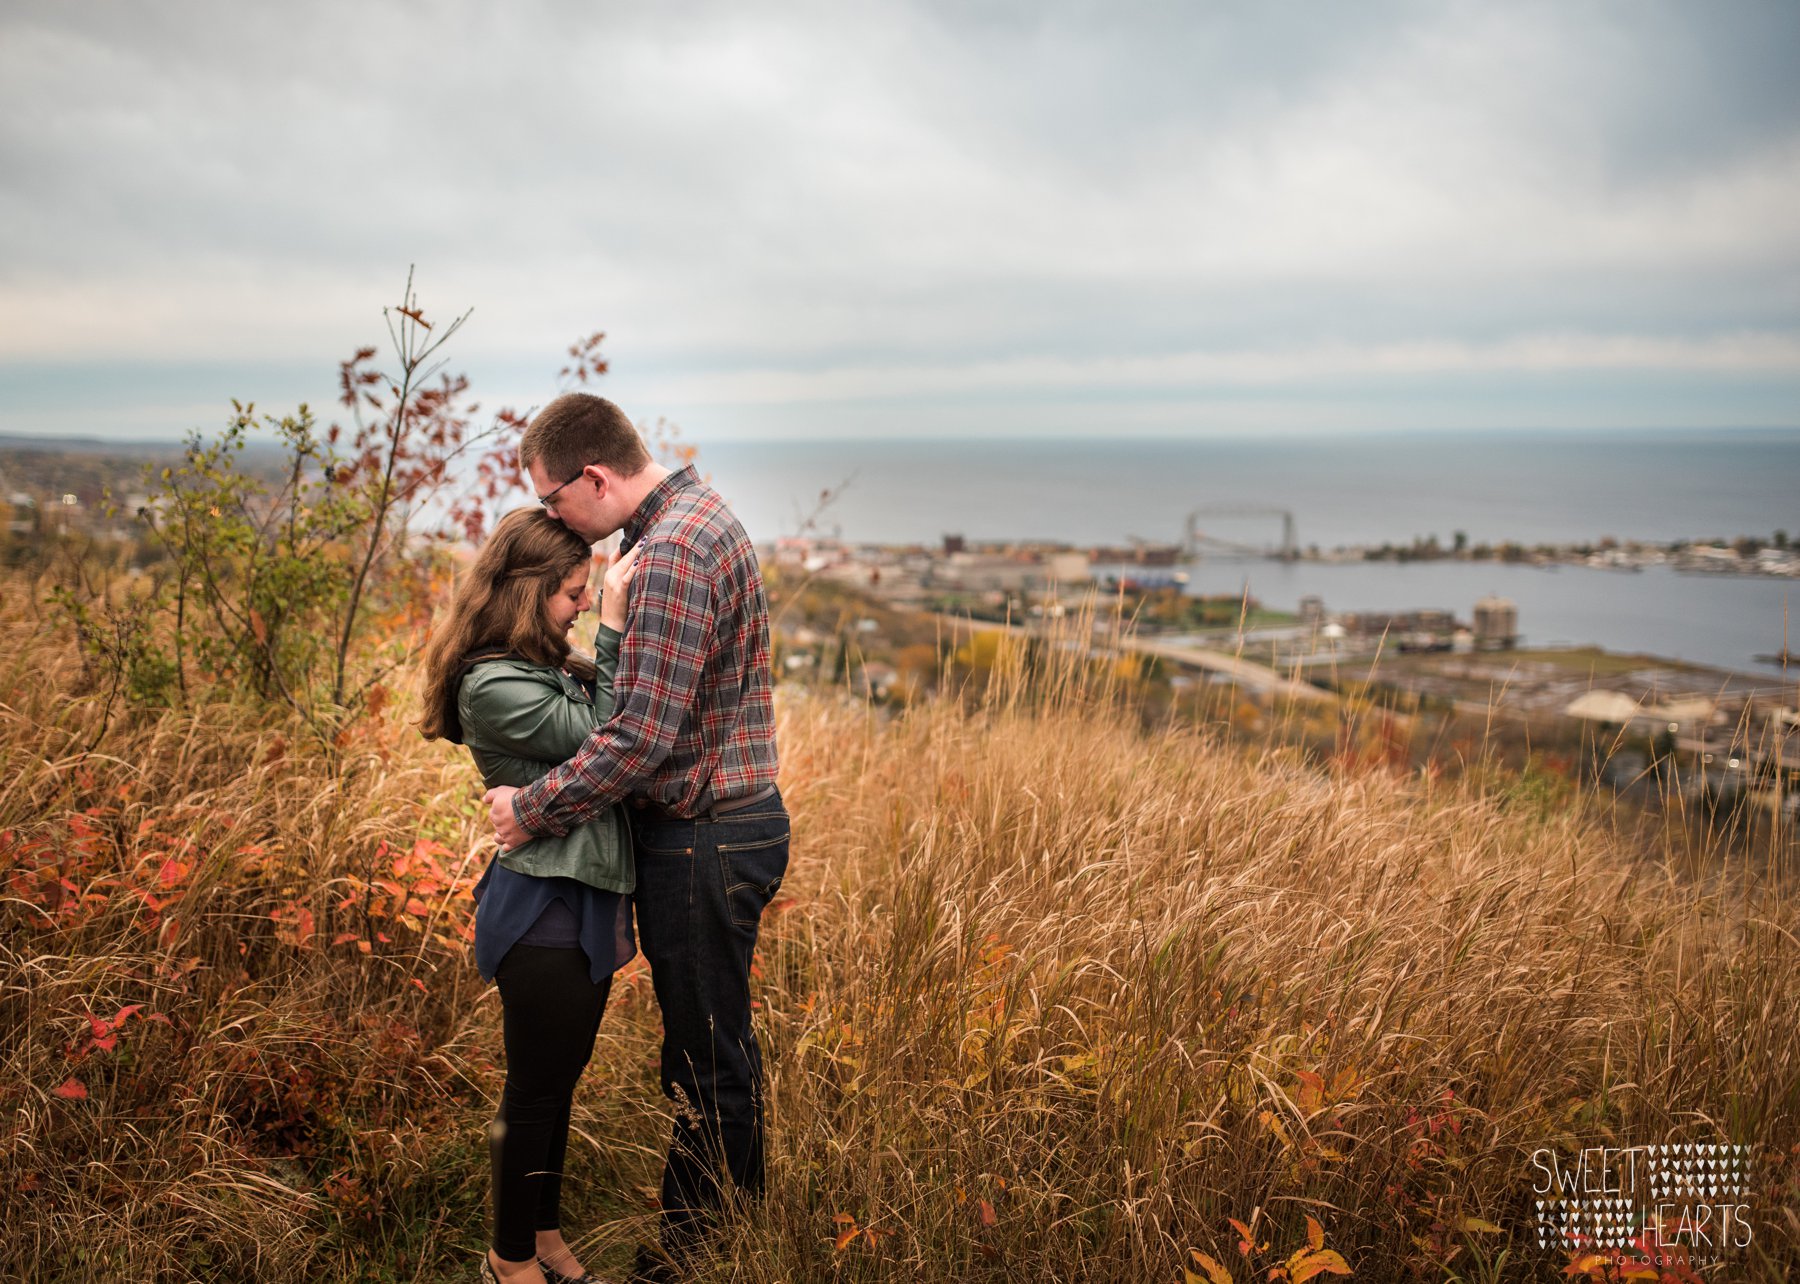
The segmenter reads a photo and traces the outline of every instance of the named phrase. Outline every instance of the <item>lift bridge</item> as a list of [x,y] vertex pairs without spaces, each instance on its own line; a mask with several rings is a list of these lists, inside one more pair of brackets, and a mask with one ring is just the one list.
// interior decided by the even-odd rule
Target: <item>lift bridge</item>
[[[1284,560],[1294,560],[1299,557],[1294,516],[1290,511],[1274,507],[1247,505],[1208,505],[1193,510],[1187,517],[1183,556],[1188,561],[1198,560],[1207,552],[1227,552],[1257,556],[1277,556]],[[1267,546],[1258,546],[1206,534],[1201,527],[1202,518],[1279,517],[1283,523],[1280,550],[1272,552]]]

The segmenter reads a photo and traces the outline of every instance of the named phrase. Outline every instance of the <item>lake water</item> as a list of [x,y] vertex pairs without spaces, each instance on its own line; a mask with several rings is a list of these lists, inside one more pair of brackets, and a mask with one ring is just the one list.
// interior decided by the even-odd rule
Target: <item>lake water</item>
[[[1754,657],[1779,651],[1786,617],[1788,645],[1800,651],[1800,579],[1679,573],[1660,566],[1633,573],[1564,565],[1553,569],[1502,563],[1285,563],[1269,560],[1204,561],[1189,568],[1189,591],[1202,594],[1241,593],[1247,581],[1250,593],[1269,606],[1292,611],[1302,595],[1318,594],[1329,611],[1398,611],[1432,607],[1450,610],[1459,620],[1470,621],[1475,600],[1492,593],[1517,604],[1523,646],[1599,645],[1610,651],[1646,652],[1779,679],[1784,670]],[[1800,666],[1788,666],[1787,678],[1800,683]]]
[[[974,540],[1039,539],[1086,545],[1181,541],[1189,512],[1202,507],[1254,507],[1291,513],[1300,546],[1399,543],[1434,534],[1447,545],[1459,530],[1475,543],[1735,537],[1785,531],[1800,540],[1800,430],[1624,434],[1478,433],[1184,441],[1117,439],[1095,442],[1053,440],[701,442],[700,464],[760,541],[794,532],[825,489],[842,489],[819,525],[851,541],[931,543],[954,531]],[[1292,609],[1303,594],[1319,594],[1330,610],[1448,608],[1466,620],[1476,599],[1491,592],[1515,600],[1528,644],[1577,643],[1665,655],[1766,675],[1781,673],[1753,657],[1782,648],[1785,611],[1796,615],[1786,644],[1800,648],[1800,580],[1680,574],[1658,567],[1635,574],[1567,567],[1552,570],[1493,563],[1285,563],[1226,558],[1193,567],[1191,592],[1251,592],[1273,608]],[[1272,515],[1205,517],[1206,532],[1257,547],[1279,542],[1282,518]]]

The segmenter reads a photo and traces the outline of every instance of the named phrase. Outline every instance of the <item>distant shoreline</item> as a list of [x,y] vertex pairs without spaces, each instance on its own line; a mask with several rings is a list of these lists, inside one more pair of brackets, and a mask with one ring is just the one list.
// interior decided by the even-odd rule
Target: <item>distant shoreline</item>
[[[1192,444],[1332,443],[1417,441],[1424,444],[1467,439],[1536,442],[1597,441],[1610,444],[1631,439],[1653,439],[1658,442],[1755,438],[1775,440],[1800,438],[1800,422],[1793,425],[1717,425],[1585,427],[1391,428],[1364,430],[1318,430],[1109,434],[1105,440],[1113,446]],[[1073,433],[975,435],[956,433],[821,435],[759,435],[704,437],[697,426],[692,442],[699,447],[702,466],[709,446],[730,450],[771,446],[819,447],[824,445],[941,447],[947,445],[1003,446],[1017,444],[1075,444],[1092,440]],[[185,448],[184,438],[14,433],[0,433],[0,448],[81,450],[102,449],[152,453]],[[196,425],[203,435],[214,435],[211,427]]]

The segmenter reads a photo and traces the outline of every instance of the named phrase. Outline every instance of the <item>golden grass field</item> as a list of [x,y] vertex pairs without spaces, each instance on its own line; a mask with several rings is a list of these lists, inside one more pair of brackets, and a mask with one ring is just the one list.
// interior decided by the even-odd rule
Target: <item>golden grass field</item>
[[[1627,852],[1600,814],[1474,773],[1457,782],[1307,765],[1274,742],[1248,752],[1187,726],[1144,730],[1121,690],[1071,668],[1031,684],[999,678],[979,700],[927,699],[894,717],[829,693],[780,692],[781,782],[796,824],[790,878],[764,921],[758,1000],[770,1066],[770,1187],[765,1204],[734,1227],[709,1278],[721,1281],[1338,1279],[1450,1281],[1619,1277],[1618,1268],[1536,1241],[1532,1153],[1702,1140],[1749,1145],[1748,1244],[1683,1279],[1780,1279],[1800,1261],[1800,914],[1782,880],[1734,866],[1694,879]],[[501,1085],[497,998],[468,957],[469,889],[488,854],[475,773],[460,751],[416,736],[405,690],[331,747],[266,711],[200,698],[187,710],[103,715],[68,633],[17,591],[0,608],[0,1006],[5,1279],[472,1280],[487,1231],[485,1128]],[[655,1082],[657,1011],[640,961],[620,977],[578,1100],[565,1231],[590,1266],[617,1272],[653,1226],[665,1113]]]

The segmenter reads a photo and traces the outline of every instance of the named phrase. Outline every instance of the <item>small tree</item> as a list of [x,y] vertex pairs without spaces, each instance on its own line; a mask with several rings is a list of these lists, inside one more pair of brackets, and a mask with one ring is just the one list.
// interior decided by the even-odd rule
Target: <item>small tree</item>
[[[144,703],[161,703],[187,694],[191,668],[257,698],[286,704],[318,730],[331,731],[366,706],[384,673],[415,650],[446,580],[441,546],[458,539],[479,542],[497,505],[520,492],[516,441],[530,416],[504,408],[479,428],[467,377],[445,372],[442,351],[471,315],[467,311],[441,327],[425,317],[409,274],[401,304],[384,309],[391,345],[391,367],[377,366],[377,348],[364,346],[339,365],[340,401],[351,421],[319,432],[309,406],[287,416],[257,415],[253,404],[233,402],[233,417],[219,438],[191,434],[183,461],[152,479],[153,496],[141,513],[168,557],[149,590],[127,596],[66,586],[55,595],[74,619],[90,656],[113,670],[110,685]],[[608,369],[599,331],[571,345],[558,390],[595,380]],[[659,419],[644,435],[665,462],[684,463],[695,457],[675,426]],[[245,450],[258,428],[273,436],[278,467],[247,467]]]

